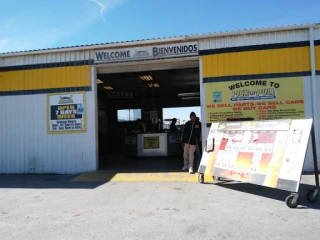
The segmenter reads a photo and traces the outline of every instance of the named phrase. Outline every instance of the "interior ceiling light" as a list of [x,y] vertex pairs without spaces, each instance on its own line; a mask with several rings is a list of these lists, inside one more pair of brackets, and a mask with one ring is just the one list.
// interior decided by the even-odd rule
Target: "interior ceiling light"
[[159,84],[148,84],[148,87],[153,88],[151,87],[158,88],[160,87]]
[[103,84],[103,82],[99,79],[97,79],[97,84]]
[[103,87],[104,89],[109,90],[115,90],[110,86],[107,86]]
[[190,93],[179,93],[178,96],[181,97],[194,96],[198,96],[201,94],[198,92],[194,92]]
[[143,81],[152,81],[153,80],[152,76],[148,75],[144,76],[139,76],[139,79]]
[[184,97],[180,99],[184,100],[196,99],[200,99],[200,97]]

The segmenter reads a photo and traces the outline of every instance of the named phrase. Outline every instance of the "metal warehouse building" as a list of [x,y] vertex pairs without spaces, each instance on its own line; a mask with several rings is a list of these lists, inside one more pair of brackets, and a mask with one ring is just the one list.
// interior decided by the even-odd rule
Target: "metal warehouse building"
[[[176,136],[167,136],[162,133],[150,130],[150,137],[143,139],[128,133],[130,121],[140,118],[154,127],[162,117],[161,109],[171,107],[201,106],[202,138],[206,139],[210,123],[224,120],[228,117],[240,118],[251,117],[255,119],[314,118],[317,147],[320,154],[320,132],[319,128],[320,100],[320,25],[315,24],[209,34],[115,43],[80,46],[0,54],[0,173],[55,173],[64,174],[94,171],[104,166],[103,157],[120,154],[130,154],[135,157],[154,156],[168,156],[175,150],[170,144]],[[304,171],[313,170],[312,153],[309,148],[304,167]],[[253,103],[244,98],[246,94],[266,97]],[[118,118],[123,112],[128,113],[129,118]],[[152,144],[159,145],[156,150],[152,149]],[[149,147],[142,147],[148,141]]]

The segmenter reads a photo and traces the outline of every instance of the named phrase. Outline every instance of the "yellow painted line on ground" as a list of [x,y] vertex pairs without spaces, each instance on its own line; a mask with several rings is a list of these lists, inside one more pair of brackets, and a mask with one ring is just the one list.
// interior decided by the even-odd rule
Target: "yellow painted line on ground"
[[[80,175],[76,177],[71,180],[73,182],[198,182],[198,173],[194,174],[190,174],[186,172],[173,172],[151,173],[138,172],[128,173],[121,173],[114,171],[97,171],[95,172],[88,172]],[[212,182],[212,177],[208,176],[205,176],[205,182]]]

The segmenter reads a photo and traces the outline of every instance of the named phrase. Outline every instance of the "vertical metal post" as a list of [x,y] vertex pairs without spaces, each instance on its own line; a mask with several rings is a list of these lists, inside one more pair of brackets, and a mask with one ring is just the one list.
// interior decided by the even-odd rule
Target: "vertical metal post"
[[205,87],[203,81],[203,69],[202,62],[202,58],[200,55],[199,60],[199,77],[200,95],[200,101],[201,119],[202,126],[201,127],[202,131],[201,132],[203,141],[205,139],[206,139],[208,128],[206,127],[207,123],[206,114],[206,104]]
[[311,134],[312,146],[314,165],[314,171],[315,177],[316,187],[319,188],[319,173],[318,166],[317,153],[315,141],[314,122],[312,125]]
[[[99,142],[98,138],[99,134],[98,125],[98,98],[97,79],[97,71],[96,67],[92,66],[91,67],[91,82],[92,90],[94,101],[94,118],[95,130],[94,128],[95,133],[95,137],[94,142],[96,150],[96,156],[95,154],[96,162],[96,170],[100,169],[99,168]],[[87,103],[86,103],[87,105],[89,104]],[[86,124],[88,124],[87,122]],[[88,117],[87,118],[88,120]]]

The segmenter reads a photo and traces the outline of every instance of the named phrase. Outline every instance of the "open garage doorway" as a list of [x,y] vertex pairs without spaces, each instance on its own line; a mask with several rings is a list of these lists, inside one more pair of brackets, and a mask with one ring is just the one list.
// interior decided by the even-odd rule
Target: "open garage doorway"
[[[112,65],[105,66],[98,68],[97,80],[98,88],[98,104],[99,114],[98,118],[99,140],[99,165],[101,169],[128,171],[147,171],[160,172],[162,171],[181,170],[183,163],[183,151],[180,143],[181,131],[186,120],[176,123],[179,131],[172,134],[166,125],[170,123],[170,119],[164,117],[163,111],[171,110],[175,108],[180,110],[186,107],[193,107],[195,112],[200,112],[199,58],[191,60],[193,64],[190,65],[190,61],[184,66],[180,62],[180,66],[163,66],[163,70],[158,64],[154,64],[154,68],[149,66],[146,70],[142,65],[136,65],[124,68],[122,72],[118,69],[119,72],[111,72]],[[190,114],[191,108],[186,108],[183,116]],[[143,125],[143,130],[138,126]],[[142,124],[137,123],[141,120]]]

